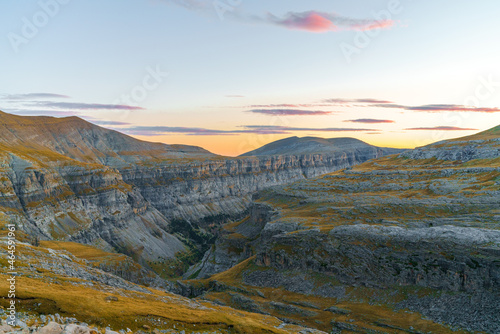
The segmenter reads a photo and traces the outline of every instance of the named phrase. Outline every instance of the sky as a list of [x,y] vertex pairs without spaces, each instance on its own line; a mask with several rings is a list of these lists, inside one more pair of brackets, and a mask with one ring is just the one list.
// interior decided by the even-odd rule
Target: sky
[[292,136],[339,137],[354,137],[379,146],[411,148],[446,139],[469,135],[500,124],[500,45],[498,41],[500,1],[490,1],[341,0],[108,0],[1,0],[0,5],[0,110],[19,115],[79,116],[93,123],[150,141],[201,146],[215,153],[235,156],[276,140]]

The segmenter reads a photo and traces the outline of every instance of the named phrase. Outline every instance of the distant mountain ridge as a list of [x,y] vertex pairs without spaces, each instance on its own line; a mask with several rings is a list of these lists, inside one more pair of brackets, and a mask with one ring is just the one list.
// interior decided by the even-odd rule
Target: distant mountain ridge
[[302,137],[302,138],[294,136],[276,141],[263,146],[255,150],[243,154],[240,156],[258,156],[281,155],[296,155],[322,153],[333,153],[343,151],[352,151],[356,150],[361,151],[380,150],[384,152],[384,154],[393,154],[402,152],[405,149],[386,148],[382,148],[371,145],[358,139],[347,137],[332,138],[328,139],[316,137]]
[[[75,116],[61,118],[46,116],[21,116],[10,114],[0,111],[0,144],[3,150],[38,150],[40,154],[48,150],[75,160],[88,163],[100,163],[106,165],[114,165],[124,163],[136,163],[144,159],[179,158],[194,158],[212,157],[216,155],[200,147],[185,145],[170,145],[139,140],[117,131],[104,128]],[[239,157],[277,155],[297,155],[318,153],[322,154],[353,150],[381,149],[386,154],[401,153],[403,149],[385,148],[380,148],[366,143],[358,139],[346,137],[334,138],[304,137],[300,138],[295,136],[269,143],[255,150],[240,155]]]
[[4,151],[20,152],[27,151],[32,153],[37,150],[39,154],[47,154],[56,153],[81,162],[90,163],[98,163],[106,165],[114,165],[128,163],[135,163],[149,159],[209,156],[215,155],[199,147],[184,145],[171,145],[142,141],[116,131],[107,129],[93,124],[75,116],[60,118],[44,116],[17,116],[0,111],[0,144]]

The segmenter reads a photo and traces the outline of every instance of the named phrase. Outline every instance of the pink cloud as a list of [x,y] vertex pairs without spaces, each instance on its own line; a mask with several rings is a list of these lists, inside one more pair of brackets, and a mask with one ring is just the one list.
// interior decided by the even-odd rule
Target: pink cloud
[[380,20],[380,21],[369,19],[356,19],[344,17],[335,14],[316,11],[308,11],[306,12],[291,12],[287,14],[282,18],[269,14],[267,20],[270,22],[288,29],[302,30],[317,33],[323,33],[332,31],[351,30],[359,30],[364,31],[378,29],[387,29],[394,26],[395,22],[392,20]]
[[293,16],[286,19],[282,21],[282,25],[288,28],[295,29],[304,30],[312,32],[318,32],[318,33],[337,30],[337,28],[333,22],[317,13],[313,12],[309,12],[303,16]]
[[500,108],[488,108],[474,107],[461,105],[439,104],[432,104],[430,105],[419,106],[413,107],[406,107],[407,110],[419,111],[436,112],[450,111],[461,112],[476,112],[493,113],[500,112]]
[[366,31],[378,29],[387,29],[393,27],[395,23],[395,21],[391,20],[381,20],[372,23],[362,24],[353,28],[353,30]]
[[489,108],[487,107],[477,107],[461,105],[447,104],[432,104],[417,106],[410,106],[395,104],[388,103],[384,104],[377,103],[375,104],[368,105],[368,107],[388,108],[401,109],[410,111],[425,112],[433,113],[444,112],[474,112],[491,113],[495,113],[500,112],[500,108],[496,107]]
[[386,123],[394,123],[396,122],[392,120],[380,119],[375,119],[366,118],[362,119],[346,120],[342,121],[344,122],[348,122],[361,123],[371,124]]
[[309,116],[328,115],[332,113],[331,111],[310,110],[292,109],[254,109],[246,111],[249,112],[256,113],[275,116],[277,115],[286,116]]
[[479,129],[470,128],[466,128],[447,126],[438,126],[434,127],[424,127],[408,128],[404,130],[418,130],[416,131],[423,130],[421,131],[432,130],[451,131],[468,131],[477,130]]
[[[335,13],[330,13],[313,10],[302,12],[290,12],[283,16],[277,16],[270,13],[266,15],[250,15],[240,10],[231,10],[227,12],[227,16],[234,20],[245,22],[272,24],[289,29],[306,31],[316,33],[323,33],[335,31],[350,30],[357,30],[364,31],[378,29],[388,29],[395,25],[395,21],[391,20],[360,19],[349,17],[339,15]],[[214,11],[210,1],[200,0],[161,0],[182,7],[188,10],[213,15]]]
[[254,108],[293,108],[304,107],[308,107],[311,105],[307,105],[289,104],[269,104],[265,105],[252,105],[249,107]]

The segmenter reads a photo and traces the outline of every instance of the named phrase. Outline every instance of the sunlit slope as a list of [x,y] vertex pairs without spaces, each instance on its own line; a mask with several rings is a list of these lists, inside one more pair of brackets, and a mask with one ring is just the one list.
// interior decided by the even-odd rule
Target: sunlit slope
[[442,141],[406,152],[402,156],[413,159],[426,159],[435,158],[440,160],[457,161],[466,162],[472,160],[494,160],[489,162],[494,164],[498,162],[500,147],[500,126],[473,135],[449,140]]
[[[104,332],[106,327],[117,331],[130,329],[135,332],[147,328],[158,330],[173,330],[190,332],[225,333],[297,333],[304,328],[291,325],[282,325],[282,321],[274,317],[244,312],[203,301],[195,301],[157,289],[131,283],[121,278],[100,269],[103,262],[117,260],[122,255],[106,253],[92,247],[75,244],[51,242],[36,246],[18,242],[16,251],[17,259],[15,266],[18,274],[16,281],[16,304],[19,317],[30,325],[42,325],[48,322],[51,316],[76,319]],[[6,234],[5,225],[0,233],[0,250],[2,271],[8,272]],[[1,273],[0,292],[1,296],[7,296],[8,289],[7,275]],[[7,307],[10,299],[2,298],[0,302],[1,307]]]
[[214,156],[209,152],[198,147],[178,145],[173,146],[164,144],[141,141],[118,132],[100,127],[77,117],[69,117],[59,118],[43,116],[18,116],[5,113],[0,111],[0,151],[16,154],[52,158],[52,160],[68,160],[64,157],[87,163],[97,163],[107,165],[121,165],[129,163],[137,163],[151,160],[156,161],[163,159]]
[[500,137],[500,125],[495,127],[487,130],[473,135],[459,138],[452,140],[449,141],[451,142],[460,141],[481,140],[486,140],[486,141],[490,140],[497,141]]

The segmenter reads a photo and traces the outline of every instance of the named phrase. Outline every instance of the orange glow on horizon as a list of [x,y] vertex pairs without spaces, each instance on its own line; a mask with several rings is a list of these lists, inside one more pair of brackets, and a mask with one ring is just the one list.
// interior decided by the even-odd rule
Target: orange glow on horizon
[[[215,154],[224,156],[235,157],[247,152],[253,150],[280,139],[288,138],[293,136],[304,137],[308,137],[308,135],[300,134],[274,135],[253,135],[204,136],[189,136],[183,135],[161,136],[150,137],[148,136],[132,136],[135,138],[146,141],[155,142],[161,142],[167,144],[181,144],[201,147]],[[314,137],[330,138],[341,137],[353,137],[364,141],[372,145],[381,147],[404,148],[412,148],[434,142],[431,140],[422,144],[421,142],[416,143],[414,138],[401,138],[397,140],[390,138],[378,138],[374,135],[336,135],[324,136],[318,134]]]

